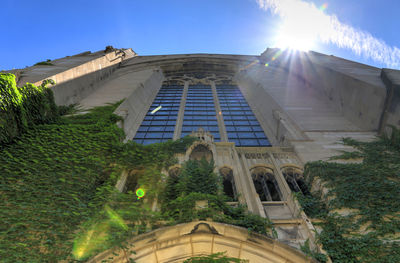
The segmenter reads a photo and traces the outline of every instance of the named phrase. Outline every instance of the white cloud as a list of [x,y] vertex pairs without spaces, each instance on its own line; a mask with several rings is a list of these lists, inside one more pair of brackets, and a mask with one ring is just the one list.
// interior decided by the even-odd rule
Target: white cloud
[[296,36],[305,36],[308,40],[311,38],[322,41],[324,43],[333,44],[341,48],[346,48],[351,50],[356,54],[386,65],[387,67],[400,68],[400,48],[389,46],[382,40],[373,37],[370,33],[340,22],[336,16],[327,14],[313,4],[309,2],[298,0],[256,0],[260,7],[282,17],[285,28],[291,27],[291,32],[296,32]]

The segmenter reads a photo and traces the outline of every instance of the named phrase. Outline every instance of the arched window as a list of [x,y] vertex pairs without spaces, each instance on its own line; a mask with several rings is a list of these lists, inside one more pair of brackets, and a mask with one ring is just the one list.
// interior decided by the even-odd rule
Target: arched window
[[130,192],[128,191],[135,192],[137,190],[138,186],[137,177],[136,173],[132,172],[130,172],[127,178],[122,192],[125,193]]
[[291,190],[295,192],[301,192],[305,195],[311,194],[310,193],[306,184],[304,178],[303,174],[301,170],[294,167],[287,167],[282,170],[282,173]]
[[195,147],[192,151],[189,157],[190,160],[200,160],[203,158],[204,158],[209,162],[213,159],[213,155],[211,151],[207,146],[200,144],[196,146]]
[[265,167],[256,167],[251,170],[251,173],[253,181],[256,191],[259,196],[261,201],[280,201],[282,200],[280,191],[276,180],[273,174],[272,170]]
[[222,176],[223,182],[223,188],[224,194],[230,197],[233,201],[237,201],[237,192],[234,180],[233,173],[232,169],[231,169],[228,167],[222,167],[220,170],[220,175]]

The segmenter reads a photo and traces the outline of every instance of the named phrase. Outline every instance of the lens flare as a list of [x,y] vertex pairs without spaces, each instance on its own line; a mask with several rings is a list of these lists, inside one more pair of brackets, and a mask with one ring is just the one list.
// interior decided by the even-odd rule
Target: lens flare
[[101,223],[96,223],[91,226],[89,230],[88,230],[81,236],[75,239],[74,242],[72,254],[74,258],[79,260],[84,259],[88,257],[103,244],[106,242],[109,236],[109,226],[108,222],[99,222]]
[[114,211],[108,206],[106,206],[105,209],[111,221],[111,222],[125,230],[129,229],[128,228],[128,227],[125,223],[123,219]]
[[75,259],[80,260],[85,259],[90,256],[96,251],[110,242],[111,227],[117,227],[127,231],[128,227],[125,223],[123,219],[113,210],[107,205],[105,207],[105,211],[109,218],[103,220],[99,222],[94,222],[84,234],[78,237],[74,241],[73,249],[72,253]]
[[136,190],[136,195],[138,196],[138,200],[143,197],[144,197],[145,193],[146,192],[142,189],[140,188]]
[[327,3],[323,3],[325,4],[321,5],[320,9],[321,11],[325,11],[327,9],[328,5]]
[[342,22],[338,19],[336,15],[325,12],[328,6],[325,2],[322,6],[317,6],[310,1],[298,0],[256,0],[261,8],[268,10],[277,15],[282,19],[282,25],[277,30],[275,40],[273,47],[298,49],[303,50],[313,49],[318,43],[331,44],[336,45],[337,47],[351,50],[354,54],[386,65],[386,67],[400,68],[400,48],[396,46],[391,46],[369,33]]

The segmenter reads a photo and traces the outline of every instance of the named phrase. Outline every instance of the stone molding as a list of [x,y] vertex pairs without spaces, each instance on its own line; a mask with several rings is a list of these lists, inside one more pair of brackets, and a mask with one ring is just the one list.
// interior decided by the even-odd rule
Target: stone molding
[[135,237],[128,242],[128,246],[132,244],[136,254],[128,255],[122,251],[117,249],[112,249],[104,252],[89,260],[88,263],[100,262],[110,257],[114,258],[107,262],[127,262],[128,257],[134,260],[138,263],[173,263],[182,262],[189,257],[207,255],[218,252],[226,252],[226,256],[248,259],[251,263],[255,262],[270,263],[294,263],[317,262],[295,249],[276,240],[259,234],[249,233],[247,229],[231,225],[213,222],[203,221],[197,221],[159,229]]

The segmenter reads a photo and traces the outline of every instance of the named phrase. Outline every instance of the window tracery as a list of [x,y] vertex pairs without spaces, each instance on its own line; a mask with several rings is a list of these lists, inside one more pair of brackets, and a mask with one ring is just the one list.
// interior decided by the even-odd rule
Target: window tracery
[[256,167],[251,170],[252,181],[255,187],[256,191],[259,196],[261,201],[282,201],[282,195],[279,188],[278,184],[273,174],[272,170],[265,167]]
[[282,173],[291,190],[294,192],[301,192],[305,195],[309,194],[310,193],[306,184],[304,178],[302,171],[300,169],[293,167],[287,167],[282,169]]

